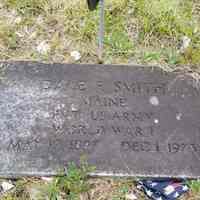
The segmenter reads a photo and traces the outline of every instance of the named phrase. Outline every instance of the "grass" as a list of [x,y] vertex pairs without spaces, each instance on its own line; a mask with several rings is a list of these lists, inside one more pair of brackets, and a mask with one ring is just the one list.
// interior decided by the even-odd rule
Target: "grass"
[[119,2],[118,1],[111,4],[110,9],[106,12],[105,19],[105,45],[107,56],[117,56],[130,57],[134,52],[134,43],[128,35],[126,28],[126,17],[127,5],[127,1],[123,1]]
[[43,0],[22,0],[24,1],[18,0],[5,0],[4,2],[5,6],[9,8],[16,9],[17,12],[21,14],[35,15],[41,13],[43,9],[46,2]]
[[9,193],[4,196],[1,200],[31,200],[31,197],[29,193],[31,187],[32,187],[38,192],[33,196],[38,200],[46,200],[44,199],[53,200],[58,200],[62,199],[71,200],[79,200],[82,193],[84,193],[88,192],[91,188],[91,186],[88,179],[88,174],[94,170],[94,167],[90,166],[83,160],[81,160],[80,165],[79,167],[73,163],[69,163],[66,170],[59,173],[60,175],[54,178],[51,183],[45,184],[38,180],[28,180],[24,179],[22,180],[18,180],[15,185],[15,189]]
[[15,49],[17,48],[18,38],[15,32],[15,28],[1,23],[0,26],[0,38],[1,42],[5,48],[10,49]]
[[136,0],[135,2],[136,15],[139,16],[139,20],[142,25],[141,28],[141,38],[144,39],[145,35],[156,36],[161,37],[171,37],[176,39],[183,35],[193,36],[195,25],[192,13],[193,6],[192,1],[184,0],[181,1],[177,0],[165,1],[167,0],[152,0],[150,4],[148,0]]
[[40,200],[44,199],[46,195],[50,200],[58,200],[61,195],[63,199],[74,200],[79,200],[80,194],[83,193],[88,192],[90,188],[90,185],[88,181],[88,174],[94,170],[94,168],[90,166],[85,162],[81,162],[81,163],[80,167],[77,167],[74,163],[70,163],[68,167],[67,168],[67,172],[65,173],[61,173],[60,176],[54,178],[54,180],[44,188],[44,191],[39,198]]
[[112,200],[126,200],[126,195],[130,193],[133,186],[133,180],[124,180],[123,182],[121,181],[116,191],[115,190],[112,198]]
[[191,180],[193,181],[189,181],[189,183],[188,183],[192,191],[193,192],[200,195],[200,180]]
[[[173,0],[169,1],[163,0],[155,0],[151,1],[143,0],[111,0],[106,2],[105,25],[105,38],[104,63],[132,63],[143,64],[165,64],[173,67],[177,65],[191,65],[191,68],[197,70],[200,63],[200,38],[199,29],[200,25],[199,12],[199,5],[198,1],[192,0]],[[97,55],[97,50],[98,14],[98,10],[93,12],[89,12],[84,1],[77,0],[73,1],[65,0],[37,0],[1,0],[2,7],[0,15],[0,59],[27,59],[58,62],[75,62],[70,56],[70,52],[74,50],[79,50],[83,58],[78,62],[93,63],[98,62]],[[190,46],[183,53],[179,52],[180,43],[183,36],[188,36],[191,40]],[[37,51],[37,46],[43,41],[48,43],[50,50],[44,55]]]
[[26,190],[26,185],[28,182],[28,181],[24,179],[20,179],[16,182],[15,187],[16,188],[9,193],[2,197],[1,196],[1,200],[29,200],[30,198],[30,197],[27,191]]

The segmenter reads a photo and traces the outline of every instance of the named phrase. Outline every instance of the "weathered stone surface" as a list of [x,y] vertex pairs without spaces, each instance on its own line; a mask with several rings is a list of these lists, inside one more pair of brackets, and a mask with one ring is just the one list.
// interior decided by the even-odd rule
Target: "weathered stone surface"
[[95,174],[101,175],[118,175],[141,176],[200,177],[200,91],[196,82],[187,75],[176,73],[166,73],[157,68],[129,66],[82,65],[46,64],[26,62],[15,62],[11,63],[1,63],[0,108],[0,176],[41,175],[54,175],[70,161],[78,162],[81,156],[85,156],[90,164],[95,165],[97,169]]

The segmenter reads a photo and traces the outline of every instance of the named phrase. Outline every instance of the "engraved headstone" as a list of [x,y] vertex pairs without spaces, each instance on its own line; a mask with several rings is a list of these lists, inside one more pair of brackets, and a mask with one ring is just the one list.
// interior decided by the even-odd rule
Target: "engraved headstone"
[[140,176],[161,177],[200,177],[200,93],[198,82],[188,75],[180,73],[167,73],[158,68],[134,66],[86,65],[64,64],[44,64],[33,62],[13,62],[9,63],[3,62],[1,66],[0,83],[0,176],[43,175],[54,175],[71,161],[78,163],[81,156],[85,156],[89,164],[96,166],[95,175],[103,175]]

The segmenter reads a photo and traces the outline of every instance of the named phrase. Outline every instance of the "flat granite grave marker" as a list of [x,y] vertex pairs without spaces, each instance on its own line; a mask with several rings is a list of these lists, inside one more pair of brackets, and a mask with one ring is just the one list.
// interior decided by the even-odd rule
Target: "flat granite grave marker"
[[54,175],[62,168],[66,167],[70,161],[78,162],[81,156],[85,156],[89,164],[96,166],[95,175],[145,176],[154,177],[200,177],[200,91],[198,83],[191,77],[182,73],[167,73],[158,68],[135,66],[84,65],[68,64],[43,64],[35,62],[1,62],[0,87],[0,176],[5,177],[13,176],[46,175]]

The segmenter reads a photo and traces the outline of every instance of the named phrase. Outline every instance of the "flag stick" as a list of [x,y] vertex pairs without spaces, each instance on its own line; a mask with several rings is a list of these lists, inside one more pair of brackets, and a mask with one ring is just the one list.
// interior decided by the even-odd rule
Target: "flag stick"
[[100,62],[103,62],[103,54],[104,38],[104,0],[100,0],[99,5],[100,9],[100,13],[99,26],[98,41],[98,57]]

